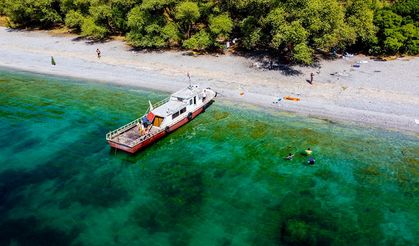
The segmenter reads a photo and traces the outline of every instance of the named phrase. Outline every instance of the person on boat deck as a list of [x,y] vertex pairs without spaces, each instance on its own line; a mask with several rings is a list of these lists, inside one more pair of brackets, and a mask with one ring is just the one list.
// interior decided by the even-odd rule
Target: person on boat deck
[[206,98],[206,94],[205,91],[203,92],[202,93],[202,99],[204,102]]
[[305,150],[306,155],[311,155],[312,153],[312,151],[310,147]]
[[315,163],[315,159],[312,157],[310,157],[308,161],[309,166],[310,165],[314,165]]
[[151,123],[150,126],[149,124],[146,130],[147,130],[147,134],[148,133],[151,131],[152,127]]
[[292,160],[294,156],[292,153],[289,153],[287,157],[284,159],[291,160]]
[[140,135],[141,136],[145,134],[145,127],[144,129],[143,124],[137,123],[138,129],[138,131]]

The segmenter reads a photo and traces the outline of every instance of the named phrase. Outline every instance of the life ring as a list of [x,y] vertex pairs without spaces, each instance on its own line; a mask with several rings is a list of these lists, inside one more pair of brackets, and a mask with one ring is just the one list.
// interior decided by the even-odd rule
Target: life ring
[[189,112],[187,118],[189,119],[187,120],[192,120],[193,116],[192,112]]
[[170,129],[169,126],[166,126],[165,128],[165,132],[168,133],[169,133]]

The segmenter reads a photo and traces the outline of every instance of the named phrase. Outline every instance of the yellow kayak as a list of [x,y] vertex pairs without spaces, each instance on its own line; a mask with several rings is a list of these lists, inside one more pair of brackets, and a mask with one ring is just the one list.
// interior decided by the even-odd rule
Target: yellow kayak
[[284,99],[287,100],[296,101],[300,101],[300,98],[293,97],[289,96],[285,96]]

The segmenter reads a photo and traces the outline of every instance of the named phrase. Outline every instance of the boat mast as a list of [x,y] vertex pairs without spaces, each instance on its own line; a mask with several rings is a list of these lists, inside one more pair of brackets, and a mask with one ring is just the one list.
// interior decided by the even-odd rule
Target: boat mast
[[187,76],[189,80],[189,88],[192,88],[191,82],[191,78],[189,72],[187,72]]

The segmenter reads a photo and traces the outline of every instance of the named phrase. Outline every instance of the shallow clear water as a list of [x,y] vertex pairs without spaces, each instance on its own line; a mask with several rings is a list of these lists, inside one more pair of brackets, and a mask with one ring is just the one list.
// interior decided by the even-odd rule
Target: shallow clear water
[[[418,241],[419,201],[419,138],[398,133],[339,124],[322,120],[303,118],[283,113],[264,111],[216,102],[204,113],[191,122],[147,149],[134,156],[111,150],[104,139],[106,133],[142,115],[148,106],[148,99],[155,102],[168,95],[160,93],[13,71],[0,70],[0,245],[302,245],[368,245],[372,244],[411,245]],[[313,166],[306,166],[307,157],[300,154],[306,147],[312,147],[317,163]],[[292,162],[282,159],[290,152],[297,153]]]

